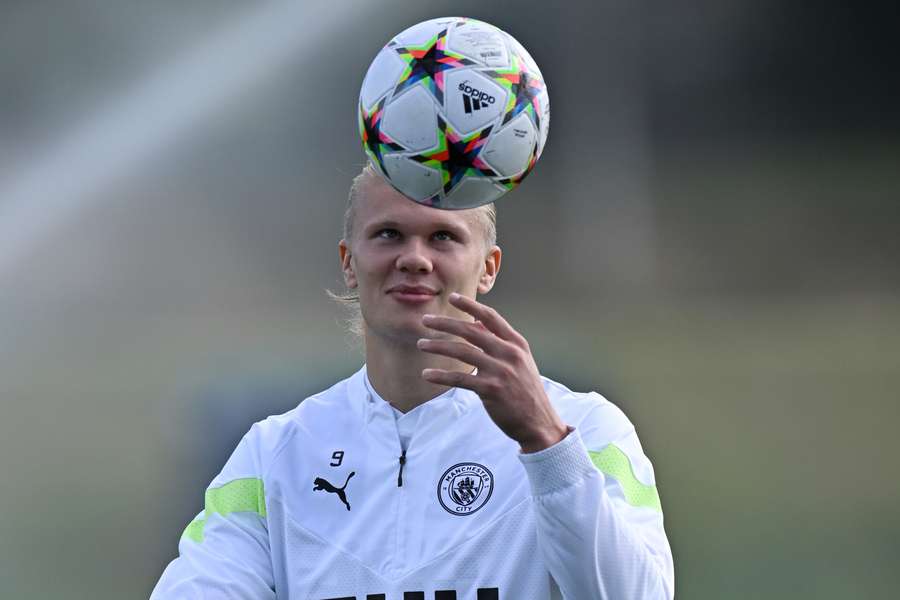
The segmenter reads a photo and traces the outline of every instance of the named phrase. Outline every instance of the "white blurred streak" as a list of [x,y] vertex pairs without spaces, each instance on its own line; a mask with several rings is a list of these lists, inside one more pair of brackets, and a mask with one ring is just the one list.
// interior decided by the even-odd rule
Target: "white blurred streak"
[[172,146],[180,136],[187,135],[192,124],[212,116],[238,94],[264,79],[273,76],[289,62],[299,67],[305,59],[321,56],[319,50],[333,44],[326,39],[346,20],[346,10],[356,10],[355,19],[365,19],[363,12],[371,11],[376,4],[343,3],[340,8],[321,2],[293,2],[263,3],[233,19],[229,26],[199,42],[185,56],[150,76],[63,136],[51,149],[26,166],[20,175],[7,184],[0,183],[0,277],[11,270],[27,252],[72,216],[75,211],[102,197],[101,192],[115,182]]

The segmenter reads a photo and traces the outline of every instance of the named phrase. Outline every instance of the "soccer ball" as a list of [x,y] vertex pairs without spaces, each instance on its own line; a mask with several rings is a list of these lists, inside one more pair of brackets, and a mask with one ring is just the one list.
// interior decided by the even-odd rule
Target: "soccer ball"
[[445,209],[470,208],[495,201],[526,178],[544,149],[549,127],[549,100],[547,87],[534,60],[512,36],[487,23],[469,18],[447,17],[419,23],[394,37],[375,57],[363,81],[359,102],[359,128],[364,148],[372,165],[402,194],[422,204]]

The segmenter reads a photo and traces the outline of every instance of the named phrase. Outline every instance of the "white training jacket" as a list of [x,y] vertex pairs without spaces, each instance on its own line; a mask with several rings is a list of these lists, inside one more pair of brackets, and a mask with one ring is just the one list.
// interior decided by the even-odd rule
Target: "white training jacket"
[[495,426],[475,393],[457,387],[425,404],[407,450],[402,452],[393,408],[367,391],[365,366],[349,378],[305,400],[290,412],[254,424],[205,493],[205,510],[187,527],[179,543],[179,556],[167,566],[150,599],[433,600],[608,600],[673,599],[674,592],[673,558],[665,533],[652,465],[643,452],[633,426],[621,410],[596,393],[576,393],[544,377],[544,389],[571,432],[561,443],[529,455]]

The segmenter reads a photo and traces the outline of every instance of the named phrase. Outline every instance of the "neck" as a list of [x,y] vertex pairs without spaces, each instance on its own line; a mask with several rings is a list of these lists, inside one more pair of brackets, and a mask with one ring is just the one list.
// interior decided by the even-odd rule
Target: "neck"
[[404,413],[447,391],[449,387],[428,382],[421,377],[422,369],[433,368],[471,373],[473,367],[456,359],[424,352],[416,348],[416,340],[394,340],[380,337],[367,330],[365,338],[365,348],[367,371],[370,382],[379,395],[393,406]]

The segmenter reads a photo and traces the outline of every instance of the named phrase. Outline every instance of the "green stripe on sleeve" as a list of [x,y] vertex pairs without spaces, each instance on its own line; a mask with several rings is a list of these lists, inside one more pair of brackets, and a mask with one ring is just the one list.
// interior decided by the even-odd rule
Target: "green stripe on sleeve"
[[205,498],[206,517],[214,513],[225,515],[235,512],[254,512],[265,518],[266,514],[264,494],[262,479],[247,478],[232,481],[218,488],[211,488],[206,491]]
[[187,526],[182,536],[197,542],[203,542],[203,531],[208,518],[213,514],[219,514],[223,516],[236,512],[253,512],[264,518],[266,518],[265,497],[262,479],[252,478],[245,478],[232,481],[220,487],[207,489],[205,496],[205,512],[203,518],[196,519]]
[[643,484],[636,478],[629,458],[623,451],[611,443],[599,452],[589,451],[590,458],[599,471],[617,480],[622,487],[626,501],[632,506],[649,508],[662,512],[659,496],[655,486]]
[[202,519],[197,519],[188,524],[188,525],[184,531],[182,537],[186,537],[198,543],[203,541],[203,531],[206,521],[205,517]]

